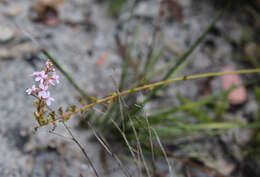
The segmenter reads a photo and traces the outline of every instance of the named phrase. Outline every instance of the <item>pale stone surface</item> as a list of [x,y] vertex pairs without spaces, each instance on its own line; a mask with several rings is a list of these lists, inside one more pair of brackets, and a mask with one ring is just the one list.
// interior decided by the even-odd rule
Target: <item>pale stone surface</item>
[[15,33],[14,29],[8,27],[3,25],[0,25],[0,43],[5,43],[13,39],[15,34]]
[[[49,127],[43,128],[33,135],[33,128],[36,124],[33,117],[34,108],[33,104],[34,98],[26,96],[24,90],[33,84],[31,73],[42,68],[44,57],[37,52],[39,48],[46,48],[57,60],[63,67],[87,93],[100,97],[107,95],[115,89],[111,77],[119,81],[121,59],[114,41],[114,34],[119,30],[115,28],[117,23],[113,18],[109,17],[105,3],[101,4],[92,1],[81,0],[67,1],[59,7],[61,21],[69,20],[78,23],[84,22],[86,14],[90,14],[87,19],[94,23],[94,28],[88,32],[85,25],[79,25],[76,30],[61,22],[54,27],[49,27],[42,24],[31,22],[28,16],[32,1],[19,0],[21,1],[8,1],[7,5],[2,5],[0,0],[0,25],[10,26],[11,31],[17,31],[17,36],[12,32],[6,32],[5,36],[0,35],[1,40],[12,44],[0,44],[0,56],[12,56],[13,60],[0,60],[0,167],[0,176],[21,176],[25,177],[34,176],[44,177],[49,175],[50,177],[59,176],[62,170],[59,165],[61,161],[59,152],[62,144],[66,143],[65,168],[66,177],[73,176],[80,176],[80,172],[84,177],[92,176],[89,164],[87,164],[77,146],[68,139],[48,133]],[[163,26],[159,41],[165,45],[177,46],[172,50],[166,51],[159,63],[163,64],[188,48],[207,26],[212,19],[219,11],[206,2],[204,5],[197,2],[193,4],[191,0],[187,0],[181,5],[185,6],[183,23],[174,22]],[[197,49],[191,57],[195,59],[178,75],[183,75],[219,71],[222,66],[233,62],[227,55],[231,50],[230,44],[222,39],[218,39],[218,49],[225,52],[212,52],[211,55],[202,52],[201,48]],[[175,96],[177,92],[192,100],[198,99],[199,88],[197,81],[173,83],[165,92],[160,95],[160,99],[153,101],[146,109],[150,111],[168,106],[179,105]],[[68,122],[72,130],[86,149],[90,157],[101,174],[105,176],[99,159],[100,151],[100,146],[96,143],[89,141],[90,133],[85,130],[76,129],[77,115]],[[79,95],[63,76],[61,76],[61,83],[51,90],[55,101],[52,108],[57,108],[61,105],[66,106],[75,104]],[[145,53],[152,34],[152,24],[148,22],[142,25],[140,32],[136,34],[136,44],[133,48],[136,58],[140,60],[142,64]],[[157,0],[142,1],[138,8],[138,15],[148,15],[151,19],[157,12],[153,4],[157,4]],[[112,177],[123,176],[122,171],[118,168],[113,159],[108,158]],[[127,23],[122,26],[131,32],[135,31],[140,20],[134,18],[131,23]],[[103,55],[108,55],[106,61],[102,67],[96,67],[97,59]],[[13,6],[19,7],[19,14],[12,13],[12,18],[6,16]],[[61,124],[57,129],[57,133],[68,136]],[[11,52],[16,46],[20,46],[19,52]],[[166,163],[160,163],[162,169],[167,169]],[[221,21],[217,26],[223,28]],[[134,172],[134,167],[128,167]],[[215,81],[220,85],[219,79]],[[195,8],[201,8],[198,12]],[[128,40],[132,41],[130,36]]]
[[[241,87],[242,81],[238,75],[230,74],[232,75],[225,75],[221,76],[222,86],[223,89],[226,90],[227,90],[233,87],[234,86],[239,86],[239,87],[231,91],[228,95],[228,99],[231,104],[241,104],[245,102],[247,98],[247,93],[245,87],[242,85]],[[234,71],[231,67],[227,66],[220,71],[225,72],[230,72]]]

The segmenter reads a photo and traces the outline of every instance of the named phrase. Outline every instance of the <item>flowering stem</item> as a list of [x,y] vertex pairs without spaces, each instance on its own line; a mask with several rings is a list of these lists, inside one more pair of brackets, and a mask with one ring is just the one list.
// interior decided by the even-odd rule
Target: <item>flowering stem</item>
[[86,101],[91,101],[91,98],[79,87],[69,75],[57,62],[45,49],[42,49],[42,52],[53,64],[64,76],[71,84],[81,95]]
[[208,73],[193,75],[179,77],[150,84],[149,84],[135,88],[134,88],[117,93],[115,92],[110,95],[110,96],[97,100],[94,102],[86,105],[74,111],[64,115],[55,117],[51,122],[54,122],[60,119],[65,119],[63,118],[69,117],[74,114],[78,112],[87,110],[97,104],[103,103],[114,99],[115,97],[126,95],[135,92],[147,89],[152,89],[155,87],[163,85],[174,82],[181,81],[196,79],[212,77],[225,75],[240,74],[256,73],[260,72],[260,68],[256,68],[258,69],[237,70],[238,71],[226,72],[222,72]]

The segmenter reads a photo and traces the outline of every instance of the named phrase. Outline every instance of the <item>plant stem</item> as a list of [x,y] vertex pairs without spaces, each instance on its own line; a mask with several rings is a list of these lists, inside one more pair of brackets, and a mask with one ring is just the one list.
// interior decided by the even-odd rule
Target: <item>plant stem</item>
[[96,177],[100,177],[99,176],[92,162],[87,154],[85,150],[79,142],[72,133],[68,126],[66,125],[64,121],[62,122],[64,126],[69,133],[72,139],[77,145],[80,149],[86,158],[92,168],[94,172]]
[[156,87],[168,84],[173,82],[190,80],[204,78],[219,76],[226,75],[241,74],[258,73],[260,72],[260,68],[256,68],[258,69],[252,69],[240,70],[229,72],[222,72],[208,73],[193,75],[179,77],[167,80],[154,83],[127,90],[117,93],[118,92],[111,93],[113,94],[109,96],[95,101],[95,102],[88,104],[74,111],[67,114],[65,114],[61,116],[55,117],[55,119],[49,122],[53,122],[56,121],[65,117],[69,117],[74,114],[81,111],[84,111],[96,105],[97,104],[103,103],[114,99],[119,96],[121,96],[133,93],[134,92],[141,91],[147,89],[153,89]]
[[[176,70],[187,60],[190,55],[199,45],[205,38],[212,28],[216,23],[223,15],[228,8],[229,8],[230,4],[230,2],[228,2],[226,6],[215,18],[208,27],[202,34],[193,44],[188,50],[179,57],[175,65],[171,68],[170,69],[163,78],[162,80],[166,80],[170,78],[175,71]],[[162,88],[162,86],[160,86],[153,90],[146,98],[143,102],[142,104],[144,105],[146,103],[156,94],[156,92]]]
[[91,100],[91,98],[79,87],[69,75],[53,57],[44,49],[42,49],[42,53],[49,59],[50,59],[50,60],[53,64],[64,76],[71,84],[80,94],[86,101],[90,102]]

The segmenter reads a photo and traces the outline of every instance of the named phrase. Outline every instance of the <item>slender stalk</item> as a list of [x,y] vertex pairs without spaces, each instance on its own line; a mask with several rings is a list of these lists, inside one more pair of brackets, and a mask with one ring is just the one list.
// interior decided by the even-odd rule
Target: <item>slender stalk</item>
[[[147,89],[149,89],[151,90],[155,88],[156,87],[179,81],[183,81],[197,79],[226,75],[241,74],[258,73],[260,72],[260,68],[256,68],[258,69],[252,69],[240,70],[229,72],[222,72],[208,73],[193,75],[179,77],[167,80],[154,83],[127,90],[117,93],[115,92],[110,95],[110,96],[97,100],[94,102],[86,105],[72,112],[65,114],[61,116],[58,116],[50,122],[54,122],[61,119],[67,118],[74,114],[78,112],[87,110],[92,107],[98,104],[102,103],[115,99],[116,97],[125,95],[130,94],[135,92],[140,91]],[[39,129],[42,126],[38,126]]]
[[152,41],[150,45],[149,46],[148,54],[146,59],[145,68],[144,66],[144,71],[143,75],[147,75],[146,74],[148,71],[150,65],[152,61],[152,56],[154,52],[154,49],[156,45],[156,39],[158,35],[158,33],[160,30],[161,23],[162,19],[161,10],[162,6],[161,8],[161,2],[159,8],[159,9],[157,17],[155,21],[155,24],[153,26]]
[[[116,154],[112,152],[112,151],[109,145],[105,139],[105,138],[100,135],[98,135],[96,131],[92,125],[88,122],[88,124],[92,130],[94,134],[94,135],[102,146],[108,153],[111,157],[113,157],[118,164],[119,166],[122,170],[126,176],[127,177],[132,177],[132,176],[129,172],[127,168],[124,166],[122,162]],[[132,151],[130,148],[130,152],[132,153]]]
[[159,136],[154,128],[152,128],[152,130],[155,135],[157,141],[161,150],[166,161],[168,165],[170,177],[173,177],[173,173],[171,165],[166,153],[166,152],[160,140]]
[[61,66],[48,52],[44,49],[42,49],[42,53],[49,59],[50,59],[50,60],[53,64],[64,76],[71,84],[80,94],[86,101],[90,102],[91,100],[91,98],[79,87],[69,75]]
[[[230,2],[228,2],[226,6],[215,18],[208,27],[201,35],[192,45],[188,50],[179,57],[175,65],[171,68],[170,69],[163,78],[162,80],[166,80],[170,78],[175,71],[188,59],[191,54],[199,45],[206,37],[208,33],[209,33],[212,28],[216,23],[223,15],[225,12],[230,6]],[[156,92],[162,88],[162,85],[153,90],[146,98],[143,102],[142,104],[144,104],[148,102],[156,93]]]
[[68,126],[64,123],[66,122],[62,122],[64,126],[69,133],[72,138],[73,141],[75,142],[82,152],[91,166],[94,172],[96,177],[100,177],[99,176],[96,169],[95,168],[93,164],[90,159],[85,150],[79,142],[72,133]]
[[139,137],[133,123],[132,119],[129,117],[129,118],[131,125],[132,128],[135,136],[138,150],[139,153],[143,162],[143,164],[145,168],[146,172],[148,176],[148,177],[152,177],[151,176],[148,166],[144,157],[143,151],[141,145]]
[[[84,155],[91,166],[94,172],[96,177],[100,177],[99,176],[93,164],[90,159],[85,150],[79,142],[75,137],[72,132],[63,120],[62,122],[65,128],[68,132],[71,137],[71,140],[76,143],[76,144],[80,149]],[[61,137],[65,138],[67,138],[62,135],[60,135],[54,132],[54,130],[50,131],[50,133],[52,133]],[[48,105],[47,108],[48,109],[52,112],[54,112]],[[36,97],[38,96],[32,95],[35,97],[40,100],[40,98]]]

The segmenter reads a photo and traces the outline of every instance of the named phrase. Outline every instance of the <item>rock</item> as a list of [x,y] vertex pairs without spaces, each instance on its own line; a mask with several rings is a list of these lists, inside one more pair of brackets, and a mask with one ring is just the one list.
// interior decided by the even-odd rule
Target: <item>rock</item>
[[234,170],[236,166],[232,163],[225,159],[223,158],[225,157],[216,157],[218,158],[213,160],[215,161],[207,161],[203,163],[207,164],[210,167],[214,169],[215,169],[222,174],[227,175],[225,176],[229,176]]
[[[249,146],[249,145],[254,135],[254,130],[251,128],[233,128],[229,130],[224,134],[220,135],[220,138],[223,143],[224,146],[223,146],[236,160],[241,161],[242,161],[245,155],[245,153],[243,153],[244,148],[250,147]],[[246,124],[248,123],[245,117],[239,116],[234,117],[234,115],[232,114],[226,114],[224,121],[226,122],[230,122],[233,121],[238,122],[242,124]]]
[[30,19],[34,21],[35,22],[39,22],[43,23],[48,26],[55,26],[57,25],[59,21],[59,17],[58,6],[64,2],[64,0],[51,1],[47,0],[41,0],[34,4],[31,9],[29,15]]
[[10,55],[10,53],[7,48],[0,48],[0,59],[7,59],[12,58]]
[[258,64],[258,61],[256,60],[260,58],[260,54],[259,49],[260,49],[260,45],[256,45],[258,44],[252,42],[248,43],[245,47],[245,54],[249,57],[251,58],[251,62],[257,66]]
[[[228,94],[228,99],[231,104],[241,104],[245,102],[247,98],[247,95],[246,90],[244,86],[242,86],[240,87],[235,89]],[[221,78],[222,88],[225,90],[229,89],[233,86],[238,86],[242,84],[242,81],[238,75],[222,75]],[[231,67],[227,66],[222,69],[222,72],[230,72],[234,70]]]
[[30,53],[34,53],[38,51],[39,51],[40,48],[39,47],[34,45],[31,43],[22,43],[24,44],[20,44],[16,45],[13,49],[12,47],[12,52],[15,57],[18,57],[22,55],[23,56]]
[[237,133],[236,131],[234,135],[235,137],[233,138],[236,138],[236,143],[241,146],[245,146],[248,145],[248,144],[251,140],[254,134],[254,130],[250,128],[243,128],[245,129],[239,128],[241,129],[237,129]]
[[13,39],[14,38],[15,32],[14,30],[8,27],[0,25],[0,43],[6,43]]
[[21,8],[18,6],[16,6],[12,8],[7,12],[7,16],[10,17],[14,17],[18,15],[21,11]]
[[159,5],[158,3],[148,2],[140,2],[134,10],[134,15],[136,16],[143,17],[147,17],[151,18],[155,17],[158,13],[159,7],[158,9]]
[[25,56],[26,55],[31,53],[35,53],[39,51],[40,49],[40,48],[30,43],[21,43],[23,44],[19,44],[11,48],[6,47],[2,47],[2,49],[0,46],[0,59],[11,59]]

